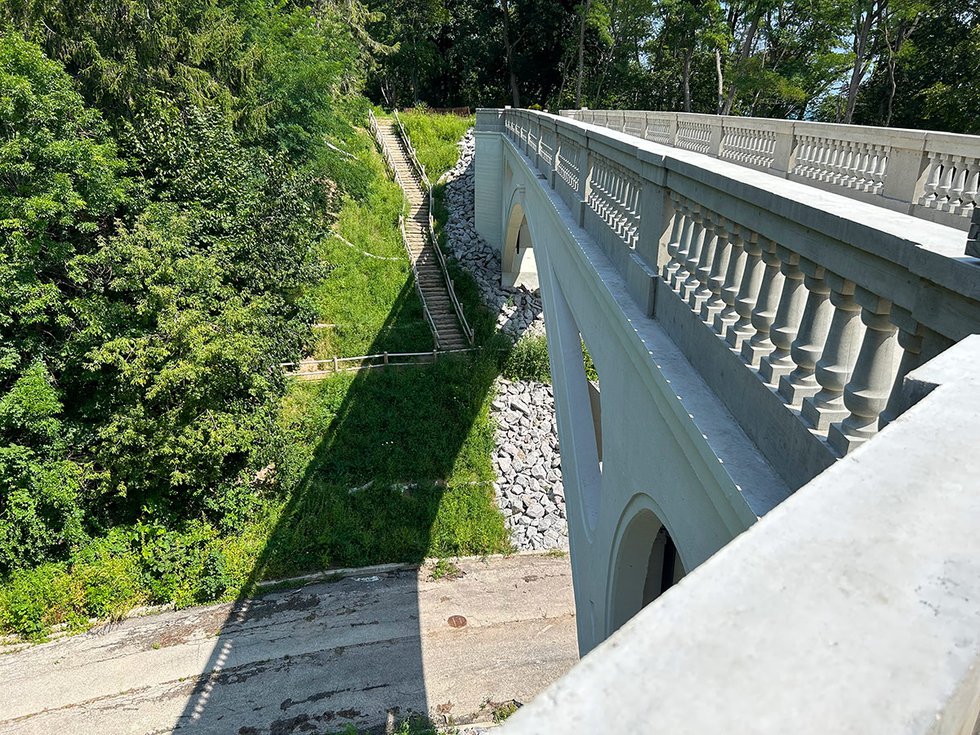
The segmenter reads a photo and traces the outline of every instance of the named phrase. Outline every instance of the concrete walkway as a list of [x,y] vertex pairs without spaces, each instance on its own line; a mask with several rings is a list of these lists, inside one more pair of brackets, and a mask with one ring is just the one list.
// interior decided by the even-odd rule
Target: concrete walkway
[[491,719],[487,702],[526,701],[571,668],[577,657],[570,569],[566,557],[516,556],[509,558],[459,561],[462,578],[432,580],[429,569],[342,579],[231,604],[185,610],[105,626],[82,635],[0,656],[0,732],[49,734],[202,732],[245,735],[338,732],[349,723],[360,729],[381,728],[412,713],[427,713],[437,722]]

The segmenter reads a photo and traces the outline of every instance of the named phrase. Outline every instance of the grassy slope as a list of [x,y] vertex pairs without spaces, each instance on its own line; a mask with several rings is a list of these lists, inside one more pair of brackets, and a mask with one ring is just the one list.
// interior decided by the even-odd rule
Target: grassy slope
[[[499,370],[499,353],[493,351],[422,367],[373,370],[338,375],[317,383],[293,383],[284,399],[280,419],[286,434],[286,461],[274,470],[285,496],[263,495],[233,527],[219,529],[200,521],[175,530],[150,525],[116,528],[77,552],[70,562],[16,572],[0,587],[0,632],[14,631],[41,640],[55,623],[82,630],[90,617],[116,617],[139,604],[169,602],[181,606],[233,598],[249,591],[257,580],[330,567],[392,561],[416,561],[427,555],[482,554],[509,550],[509,539],[492,493],[493,426],[489,417],[492,383]],[[317,347],[319,356],[425,349],[432,345],[408,273],[397,231],[398,191],[384,178],[379,156],[371,153],[358,164],[371,168],[371,182],[363,199],[345,201],[338,222],[339,231],[359,249],[400,260],[382,261],[367,257],[338,242],[324,243],[324,255],[336,269],[311,296],[322,321],[343,326],[324,335]],[[485,338],[492,342],[492,317],[479,307],[475,286],[467,280],[460,289]],[[421,154],[430,155],[428,139],[414,138]]]
[[475,116],[461,117],[453,115],[432,114],[419,109],[399,114],[416,150],[420,161],[425,168],[430,181],[435,184],[439,177],[454,166],[458,158],[458,143],[468,129],[475,124]]
[[[381,352],[418,352],[432,350],[432,336],[410,278],[411,270],[398,227],[398,218],[402,208],[402,195],[398,186],[387,178],[381,157],[372,146],[366,146],[357,165],[367,168],[372,178],[366,196],[359,200],[347,198],[341,207],[335,229],[350,245],[337,238],[330,238],[324,245],[324,257],[334,267],[329,276],[309,297],[322,324],[337,325],[318,330],[313,355],[318,358],[356,356]],[[374,259],[364,252],[381,257]]]

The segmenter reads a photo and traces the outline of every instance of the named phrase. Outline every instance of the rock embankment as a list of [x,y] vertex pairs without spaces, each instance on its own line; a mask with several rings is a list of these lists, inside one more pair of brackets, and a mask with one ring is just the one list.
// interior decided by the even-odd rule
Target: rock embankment
[[[496,446],[493,462],[497,480],[494,485],[497,502],[506,519],[514,547],[519,550],[568,549],[568,535],[552,386],[534,382],[499,379],[491,411],[497,425]],[[484,302],[497,313],[497,327],[517,340],[525,335],[543,335],[545,330],[540,294],[522,287],[514,289],[501,287],[501,255],[476,233],[474,222],[474,137],[471,130],[460,142],[460,158],[456,166],[448,172],[445,201],[450,214],[446,230],[453,256],[474,276]]]
[[498,503],[509,527],[514,545],[522,550],[568,549],[568,540],[565,505],[552,386],[534,382],[499,379],[496,396],[490,409],[497,422],[497,445],[493,459],[497,480],[494,485]]
[[450,214],[445,230],[450,248],[458,261],[472,274],[478,285],[483,301],[497,313],[497,327],[514,338],[527,334],[544,335],[544,322],[540,294],[522,287],[514,288],[502,288],[500,254],[476,233],[474,221],[474,165],[475,140],[472,130],[459,142],[460,157],[455,167],[446,174],[445,202]]

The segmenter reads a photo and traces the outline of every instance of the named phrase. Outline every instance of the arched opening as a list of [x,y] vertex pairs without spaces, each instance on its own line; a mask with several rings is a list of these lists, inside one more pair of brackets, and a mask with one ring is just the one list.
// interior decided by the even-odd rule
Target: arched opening
[[609,634],[618,629],[644,607],[654,601],[682,578],[686,573],[675,543],[666,527],[652,510],[643,507],[632,517],[622,535],[618,548],[613,573],[611,603],[609,611]]
[[535,261],[534,246],[529,226],[521,202],[516,202],[512,209],[504,242],[504,250],[502,254],[502,285],[509,288],[523,286],[533,291],[539,289],[537,265]]

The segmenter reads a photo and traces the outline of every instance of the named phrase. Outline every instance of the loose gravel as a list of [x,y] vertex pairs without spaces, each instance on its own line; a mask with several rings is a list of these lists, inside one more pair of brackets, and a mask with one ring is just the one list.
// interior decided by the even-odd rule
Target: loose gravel
[[[494,485],[497,502],[510,530],[513,545],[519,550],[568,549],[568,533],[552,386],[529,381],[510,381],[502,378],[497,380],[496,395],[490,410],[497,423],[496,444],[493,462],[497,479]],[[475,279],[484,302],[497,313],[497,327],[515,339],[527,335],[544,335],[545,331],[540,293],[527,288],[502,288],[500,254],[476,233],[474,221],[474,165],[475,140],[471,130],[460,142],[460,159],[447,175],[445,200],[449,213],[446,230],[449,246],[456,259]]]

